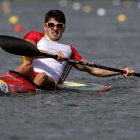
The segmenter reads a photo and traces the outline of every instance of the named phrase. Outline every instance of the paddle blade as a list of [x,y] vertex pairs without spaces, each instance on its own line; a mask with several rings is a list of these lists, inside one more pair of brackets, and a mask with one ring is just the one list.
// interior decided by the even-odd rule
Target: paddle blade
[[4,35],[0,35],[0,45],[2,49],[9,53],[10,53],[23,56],[28,56],[30,57],[35,56],[39,56],[40,54],[39,50],[36,48],[37,47],[27,41],[24,40],[16,37]]

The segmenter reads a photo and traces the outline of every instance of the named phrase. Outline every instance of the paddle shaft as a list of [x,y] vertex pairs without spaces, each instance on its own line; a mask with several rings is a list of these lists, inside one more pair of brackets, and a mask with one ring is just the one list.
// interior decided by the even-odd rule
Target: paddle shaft
[[[31,43],[22,39],[16,37],[4,35],[0,35],[0,44],[1,48],[5,50],[6,52],[18,55],[31,57],[40,56],[48,57],[52,58],[57,59],[57,55],[55,56],[50,54],[44,53],[39,51],[36,46],[35,46]],[[66,61],[70,63],[71,64],[77,64],[84,65],[97,68],[108,70],[121,73],[121,74],[125,74],[126,73],[122,70],[114,68],[104,66],[96,64],[89,62],[78,61],[76,60],[65,58],[64,61]],[[140,77],[140,73],[134,73],[133,76],[135,76]]]

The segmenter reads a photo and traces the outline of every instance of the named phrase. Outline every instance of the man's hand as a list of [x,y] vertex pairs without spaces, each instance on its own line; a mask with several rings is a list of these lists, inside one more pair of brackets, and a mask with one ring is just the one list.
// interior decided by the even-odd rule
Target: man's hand
[[127,67],[122,70],[126,73],[122,74],[126,77],[129,76],[132,76],[134,74],[134,70],[129,67]]
[[61,52],[55,52],[57,53],[53,53],[53,55],[57,56],[56,60],[60,62],[64,61],[64,54]]

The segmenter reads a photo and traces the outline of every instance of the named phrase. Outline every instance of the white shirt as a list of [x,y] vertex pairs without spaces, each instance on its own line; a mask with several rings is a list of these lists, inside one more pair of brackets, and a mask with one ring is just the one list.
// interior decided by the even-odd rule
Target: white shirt
[[[39,72],[45,72],[48,76],[52,77],[55,81],[57,83],[60,79],[66,66],[67,66],[67,62],[66,61],[60,62],[59,62],[52,58],[43,58],[39,59],[34,59],[33,62],[34,71]],[[37,48],[40,50],[48,51],[49,52],[61,52],[63,53],[65,58],[70,58],[72,53],[71,47],[67,45],[52,41],[47,39],[48,38],[43,37],[37,44]]]

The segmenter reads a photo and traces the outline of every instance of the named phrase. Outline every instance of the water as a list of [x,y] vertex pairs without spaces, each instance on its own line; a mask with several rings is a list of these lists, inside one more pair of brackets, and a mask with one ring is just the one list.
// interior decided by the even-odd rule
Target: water
[[[92,76],[86,73],[82,73],[73,69],[67,80],[78,81],[92,83],[96,83],[113,86],[109,92],[97,93],[79,94],[63,92],[53,92],[53,93],[30,96],[23,95],[17,96],[0,96],[0,139],[5,140],[47,140],[94,140],[138,140],[140,136],[139,132],[140,128],[139,120],[140,122],[140,82],[139,77],[131,77],[125,78],[122,76],[103,78]],[[74,11],[71,6],[73,1],[68,3],[67,7],[59,7],[58,2],[48,1],[46,2],[36,2],[32,3],[22,2],[23,5],[17,2],[12,2],[13,14],[18,15],[21,19],[21,23],[24,25],[25,29],[23,33],[16,33],[11,30],[11,26],[7,21],[9,15],[6,16],[1,13],[0,28],[1,34],[7,34],[21,37],[30,30],[35,29],[43,32],[44,13],[50,9],[61,8],[66,13],[67,19],[67,27],[63,37],[62,42],[76,46],[82,56],[89,60],[98,64],[118,68],[120,69],[127,66],[134,68],[136,72],[140,72],[139,64],[140,60],[139,55],[140,49],[139,45],[140,43],[139,39],[140,33],[139,25],[140,17],[140,12],[137,6],[137,2],[133,3],[130,8],[124,8],[123,4],[118,7],[112,6],[111,2],[95,1],[96,2],[86,1],[81,3],[84,4],[89,3],[93,9],[92,13],[86,14],[81,11]],[[20,56],[11,55],[0,49],[0,74],[10,69],[16,68],[21,62]],[[97,16],[94,10],[101,7],[106,8],[108,14],[102,17]],[[124,23],[120,23],[115,19],[119,13],[125,13],[127,16],[127,21]]]

